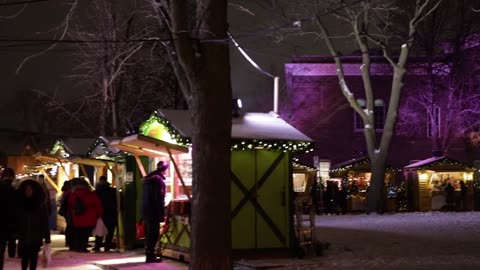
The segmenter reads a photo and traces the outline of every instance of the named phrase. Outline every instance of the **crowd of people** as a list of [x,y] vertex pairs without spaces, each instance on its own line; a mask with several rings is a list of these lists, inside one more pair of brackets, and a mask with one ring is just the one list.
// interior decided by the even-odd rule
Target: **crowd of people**
[[[38,262],[38,257],[41,247],[51,243],[50,234],[49,218],[54,208],[56,211],[56,199],[52,198],[46,183],[44,177],[27,178],[15,183],[15,171],[10,168],[6,168],[1,172],[0,183],[0,214],[5,221],[0,223],[0,270],[4,267],[4,254],[8,248],[8,256],[13,258],[17,256],[21,258],[21,270],[36,270]],[[70,250],[78,252],[88,252],[88,240],[100,217],[106,229],[106,235],[96,236],[93,251],[99,252],[102,248],[107,252],[114,248],[113,237],[117,223],[117,212],[116,191],[107,181],[107,177],[101,176],[94,189],[86,178],[82,177],[74,178],[65,182],[62,188],[62,194],[59,201],[60,206],[59,213],[66,219],[65,240]]]
[[99,179],[94,189],[86,178],[82,177],[75,178],[64,182],[60,199],[60,204],[59,215],[63,216],[66,222],[65,235],[65,243],[71,251],[82,252],[89,252],[88,247],[89,247],[88,240],[100,217],[108,230],[106,236],[96,236],[95,243],[92,251],[99,252],[103,246],[105,252],[111,251],[113,244],[113,237],[117,221],[117,212],[116,191],[108,182],[106,177],[102,175]]

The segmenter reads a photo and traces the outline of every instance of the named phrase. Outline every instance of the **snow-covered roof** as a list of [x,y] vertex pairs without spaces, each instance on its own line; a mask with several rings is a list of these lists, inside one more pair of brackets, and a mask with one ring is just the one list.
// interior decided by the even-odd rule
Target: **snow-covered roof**
[[334,166],[331,167],[331,170],[336,169],[342,168],[351,165],[353,165],[360,162],[370,162],[370,160],[368,157],[364,156],[363,157],[359,157],[348,160],[334,165]]
[[447,166],[448,164],[448,168],[445,169],[465,169],[470,167],[462,163],[451,159],[445,156],[440,156],[438,157],[431,157],[414,163],[404,167],[404,169],[408,170],[412,170],[428,166],[433,166],[441,163],[446,165]]
[[[303,141],[311,142],[313,140],[289,124],[274,113],[246,113],[232,119],[232,138],[238,139],[278,140]],[[168,120],[176,130],[186,137],[191,137],[193,133],[193,125],[192,125],[189,111],[185,110],[158,110],[159,115]]]
[[431,157],[414,163],[410,164],[409,165],[404,167],[404,169],[411,169],[416,168],[427,165],[433,163],[437,161],[440,161],[446,158],[445,156],[441,156],[439,157]]

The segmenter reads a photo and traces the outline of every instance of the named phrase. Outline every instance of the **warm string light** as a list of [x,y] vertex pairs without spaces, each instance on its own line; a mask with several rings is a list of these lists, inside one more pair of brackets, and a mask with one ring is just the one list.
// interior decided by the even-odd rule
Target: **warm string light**
[[146,136],[148,136],[148,132],[152,127],[153,125],[160,124],[164,126],[167,130],[173,140],[175,140],[177,144],[185,146],[191,146],[191,139],[180,134],[173,126],[169,121],[164,118],[159,116],[157,112],[155,111],[150,117],[149,119],[142,123],[139,129],[140,134]]
[[[342,167],[334,168],[336,169],[331,169],[330,172],[334,172],[347,171],[355,167],[365,165],[370,165],[371,163],[369,158],[362,160],[357,162],[346,165]],[[398,170],[390,166],[386,166],[386,171],[391,172]]]
[[[96,158],[96,157],[104,155],[109,158],[114,158],[121,157],[125,155],[126,154],[121,151],[115,152],[110,149],[107,142],[101,137],[100,137],[93,143],[95,144],[91,145],[87,153],[88,158],[89,157]],[[92,155],[97,151],[98,148],[101,152],[101,153],[95,156]]]
[[443,165],[460,166],[465,168],[466,169],[470,170],[474,170],[474,168],[466,165],[462,163],[448,159],[443,159],[441,160],[435,161],[413,169],[409,169],[412,170],[425,170],[431,168],[432,166],[439,165]]
[[63,141],[60,140],[56,140],[56,141],[50,152],[51,155],[56,155],[59,150],[63,150],[64,152],[63,156],[60,157],[68,157],[71,155],[66,151],[67,149]]
[[293,161],[292,163],[293,167],[303,169],[309,171],[318,171],[317,169],[310,167],[306,165],[301,164],[297,162]]
[[235,139],[231,148],[233,150],[242,150],[261,149],[272,150],[276,151],[279,150],[285,152],[301,152],[308,153],[313,151],[313,142],[295,141],[289,141],[279,140],[271,141],[267,140],[247,139],[237,141]]
[[[275,141],[252,139],[242,139],[240,140],[233,140],[231,150],[250,150],[259,148],[269,150],[289,152],[303,152],[308,153],[313,151],[313,142],[296,141],[274,140]],[[142,123],[139,129],[141,135],[147,136],[152,126],[160,124],[166,128],[172,139],[176,141],[178,145],[191,146],[191,139],[180,134],[172,125],[169,121],[159,116],[156,112],[151,115],[149,119]]]

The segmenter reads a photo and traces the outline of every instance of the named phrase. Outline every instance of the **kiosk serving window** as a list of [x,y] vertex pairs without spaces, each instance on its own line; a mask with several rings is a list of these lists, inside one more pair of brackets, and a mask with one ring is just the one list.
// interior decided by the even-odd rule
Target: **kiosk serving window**
[[[172,160],[166,157],[158,157],[151,159],[150,166],[153,168],[160,161],[168,162],[169,166],[164,175],[165,175],[166,194],[165,200],[167,205],[171,200],[178,199],[188,199],[187,194],[191,194],[192,188],[192,159],[190,153],[185,153],[183,154],[172,155],[177,165],[179,174],[177,172],[173,164]],[[181,180],[183,180],[185,186],[182,185]]]
[[[433,173],[430,179],[429,184],[433,191],[443,191],[449,182],[456,190],[460,190],[460,181],[464,181],[465,183],[468,181],[472,181],[474,175],[470,172],[461,172],[459,171],[453,172],[437,172]],[[420,174],[420,178],[424,175]]]

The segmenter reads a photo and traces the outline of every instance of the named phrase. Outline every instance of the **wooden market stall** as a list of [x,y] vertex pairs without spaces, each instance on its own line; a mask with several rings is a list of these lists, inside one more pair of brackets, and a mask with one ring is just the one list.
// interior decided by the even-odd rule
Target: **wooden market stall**
[[76,157],[71,161],[81,164],[92,166],[94,169],[92,173],[92,180],[94,184],[96,183],[101,176],[106,176],[109,183],[114,187],[116,186],[117,179],[115,166],[123,166],[124,157],[124,153],[118,149],[110,147],[110,140],[100,135],[91,145],[88,150],[86,154],[85,158],[81,157]]
[[[309,151],[312,140],[291,126],[275,114],[263,113],[248,113],[232,119],[232,165],[231,169],[232,229],[232,248],[236,251],[246,251],[270,249],[290,249],[294,246],[291,210],[293,188],[291,158],[294,151]],[[125,191],[131,186],[138,189],[132,194],[139,194],[140,178],[147,173],[146,166],[153,169],[157,161],[162,160],[171,162],[166,178],[168,211],[172,217],[168,236],[161,239],[166,246],[165,255],[189,261],[190,231],[189,216],[192,179],[192,160],[189,146],[192,129],[189,112],[176,110],[162,110],[155,113],[141,125],[139,133],[111,142],[111,146],[132,154],[136,167],[127,161],[126,176],[127,181]],[[124,213],[130,216],[126,221],[132,223],[131,217],[138,221],[138,214]],[[131,238],[135,232],[130,232],[125,235]],[[135,199],[128,195],[125,201]],[[136,208],[128,210],[138,212],[138,204]],[[133,229],[131,225],[124,225]],[[151,157],[146,159],[141,157]]]
[[449,182],[455,188],[455,203],[457,210],[459,209],[460,191],[460,182],[462,181],[468,186],[467,199],[467,210],[473,210],[473,180],[474,168],[467,165],[444,156],[438,156],[425,159],[414,163],[404,167],[404,178],[408,186],[409,185],[413,191],[415,210],[422,211],[439,210],[443,210],[446,204],[446,199],[444,190]]
[[39,173],[43,174],[52,186],[58,191],[60,191],[62,186],[65,181],[79,176],[86,176],[90,181],[93,186],[100,172],[112,171],[114,160],[110,159],[102,159],[90,157],[87,152],[92,146],[93,139],[65,139],[67,140],[58,139],[49,151],[44,153],[37,153],[33,155],[41,164],[35,168]]
[[[110,171],[110,178],[112,180],[114,161],[110,160],[101,160],[86,156],[88,145],[92,143],[92,139],[70,139],[64,140],[58,139],[50,150],[45,153],[37,153],[32,156],[40,163],[37,166],[30,168],[31,173],[42,174],[48,182],[47,186],[50,191],[50,198],[58,200],[62,192],[61,189],[65,181],[76,177],[83,176],[87,177],[93,186],[97,171]],[[52,217],[51,225],[55,222],[56,226],[53,226],[55,229],[62,232],[66,226],[64,218],[58,215]],[[52,213],[56,213],[56,209],[52,209]],[[100,168],[109,168],[104,170],[100,170]],[[69,144],[67,146],[66,140]]]
[[[362,211],[366,210],[367,191],[370,184],[371,172],[371,163],[369,157],[359,157],[335,165],[331,167],[329,181],[332,181],[340,189],[342,185],[347,185],[347,191],[350,196],[347,201],[347,211]],[[389,184],[395,182],[395,171],[392,167],[387,165],[384,178],[385,186],[389,186]]]

